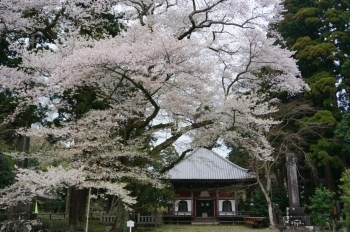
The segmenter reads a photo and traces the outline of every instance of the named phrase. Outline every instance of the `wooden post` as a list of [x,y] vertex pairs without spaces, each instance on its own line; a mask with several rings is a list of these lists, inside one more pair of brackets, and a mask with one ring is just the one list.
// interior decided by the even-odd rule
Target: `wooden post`
[[89,215],[90,205],[91,189],[91,187],[89,188],[88,197],[87,207],[86,218],[86,222],[85,231],[88,232]]
[[299,196],[298,183],[297,166],[296,168],[297,159],[294,153],[288,153],[287,156],[287,160],[286,164],[287,170],[288,188],[289,204],[292,208],[300,207]]

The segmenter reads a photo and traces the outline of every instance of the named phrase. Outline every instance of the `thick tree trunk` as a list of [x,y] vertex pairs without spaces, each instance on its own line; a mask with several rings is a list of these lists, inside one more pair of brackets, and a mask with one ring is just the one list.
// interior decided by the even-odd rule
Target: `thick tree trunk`
[[86,215],[85,213],[86,217],[84,218],[86,218],[85,229],[84,227],[85,231],[89,231],[89,217],[90,211],[91,195],[91,186],[88,190],[88,195],[87,204]]
[[[16,146],[16,150],[19,152],[29,152],[30,140],[30,138],[28,137],[19,135],[17,139]],[[16,166],[20,168],[27,168],[28,166],[28,160],[26,157],[25,159],[17,160],[16,161]]]
[[317,168],[313,167],[312,168],[311,172],[312,171],[311,175],[312,175],[315,188],[319,188],[321,185],[318,172]]
[[327,162],[324,167],[325,168],[326,180],[326,188],[333,192],[335,192],[336,189],[335,188],[334,180],[332,170],[332,168],[329,162]]
[[273,208],[272,203],[270,196],[270,192],[269,190],[271,186],[271,181],[272,180],[268,179],[266,181],[266,186],[263,186],[261,182],[259,180],[259,184],[261,188],[267,203],[268,208],[269,222],[269,228],[273,230],[276,229],[276,223],[275,223],[277,219],[274,218]]
[[348,167],[347,163],[347,159],[346,156],[347,156],[345,152],[342,151],[340,154],[340,155],[342,162],[343,167]]
[[[17,202],[19,203],[15,206],[10,207],[8,216],[9,220],[16,219],[24,219],[28,220],[31,219],[32,212],[32,204],[30,203],[25,204],[20,202]],[[17,138],[16,146],[16,150],[19,152],[27,152],[29,151],[30,139],[29,137],[19,135]],[[19,160],[19,159],[15,161],[16,166],[19,168],[27,168],[28,166],[28,159],[26,158]]]
[[275,230],[276,229],[276,225],[274,217],[272,202],[270,197],[271,183],[271,164],[267,161],[266,160],[263,164],[262,168],[263,168],[266,179],[264,182],[260,179],[259,175],[257,175],[257,181],[263,193],[267,203],[268,207],[268,211],[270,228],[271,230]]
[[85,226],[86,214],[86,208],[88,199],[89,189],[78,189],[74,187],[71,187],[70,196],[69,218],[68,225],[69,228],[81,227]]
[[117,216],[113,226],[110,232],[123,232],[125,225],[126,227],[126,222],[128,221],[129,217],[127,210],[126,210],[122,201],[119,197],[118,199],[117,206]]
[[277,176],[280,178],[276,178],[276,182],[277,182],[278,189],[284,189],[285,187],[285,183],[287,183],[286,178],[284,177],[286,177],[285,173],[286,173],[285,169],[282,167],[279,168],[275,170],[277,171],[274,172],[276,172],[275,176]]
[[106,209],[105,213],[108,214],[110,214],[113,209],[114,200],[115,196],[111,195],[109,195],[107,196],[106,205]]
[[66,203],[65,208],[65,214],[68,215],[69,215],[70,205],[71,197],[71,193],[72,189],[71,187],[67,189]]
[[276,229],[276,223],[274,223],[278,220],[275,218],[274,217],[273,208],[272,203],[270,197],[265,195],[265,197],[267,201],[268,208],[269,222],[270,226],[269,228],[273,230]]

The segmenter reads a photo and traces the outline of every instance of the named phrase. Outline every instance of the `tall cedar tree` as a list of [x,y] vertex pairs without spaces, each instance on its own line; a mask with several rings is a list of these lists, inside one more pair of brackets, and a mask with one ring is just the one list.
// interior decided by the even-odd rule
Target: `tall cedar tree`
[[[349,109],[349,87],[350,83],[349,66],[350,41],[349,22],[350,17],[348,4],[340,0],[303,1],[291,0],[285,0],[284,5],[287,10],[284,14],[284,19],[275,26],[286,42],[285,46],[294,51],[303,78],[309,84],[311,91],[304,95],[302,99],[287,99],[286,104],[295,101],[302,101],[308,103],[314,110],[299,115],[294,125],[294,131],[303,131],[305,142],[298,153],[301,172],[305,180],[314,179],[314,187],[318,187],[321,180],[325,180],[324,185],[333,192],[337,189],[341,172],[349,162],[349,158],[334,139],[334,131],[341,118],[341,114]],[[306,184],[305,189],[309,189],[310,184]]]

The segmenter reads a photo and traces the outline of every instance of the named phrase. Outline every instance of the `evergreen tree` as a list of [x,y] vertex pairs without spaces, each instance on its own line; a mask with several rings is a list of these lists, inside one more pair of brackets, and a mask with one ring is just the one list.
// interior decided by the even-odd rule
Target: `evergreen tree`
[[[304,171],[305,179],[314,178],[314,187],[319,186],[319,179],[325,178],[325,186],[334,192],[337,187],[334,180],[339,180],[341,167],[347,166],[349,159],[333,139],[335,130],[342,117],[342,113],[348,109],[350,104],[349,97],[349,55],[350,51],[349,16],[348,6],[345,1],[337,0],[306,1],[284,0],[284,5],[286,9],[283,20],[277,25],[273,25],[286,41],[285,46],[294,51],[303,79],[308,83],[311,90],[300,99],[287,99],[284,103],[302,100],[315,110],[299,115],[294,126],[294,131],[303,131],[305,140],[298,153],[304,170],[310,169],[309,175]],[[307,159],[304,159],[304,151],[307,155]]]

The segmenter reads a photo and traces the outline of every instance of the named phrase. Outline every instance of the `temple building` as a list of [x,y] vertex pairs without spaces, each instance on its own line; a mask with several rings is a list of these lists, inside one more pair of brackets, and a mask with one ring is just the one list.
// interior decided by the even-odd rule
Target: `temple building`
[[247,169],[240,167],[214,152],[204,148],[200,148],[195,150],[176,165],[168,171],[167,175],[174,187],[177,198],[175,203],[163,217],[164,222],[185,222],[208,221],[220,223],[226,221],[230,221],[247,216],[247,212],[238,211],[239,208],[237,200],[237,191],[245,189],[247,185],[254,183],[256,180],[256,174]]

